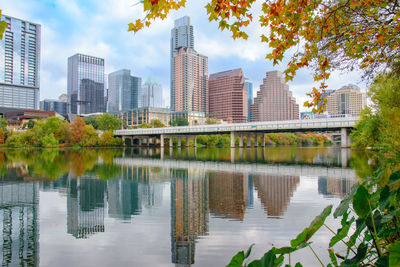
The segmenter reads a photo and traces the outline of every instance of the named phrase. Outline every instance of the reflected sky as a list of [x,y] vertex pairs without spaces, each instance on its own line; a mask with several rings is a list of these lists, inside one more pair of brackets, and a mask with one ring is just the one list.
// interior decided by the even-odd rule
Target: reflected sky
[[[248,154],[241,154],[236,148],[233,162],[231,150],[204,149],[190,152],[184,156],[177,151],[143,150],[41,150],[0,152],[0,228],[2,232],[2,266],[14,266],[24,262],[26,266],[106,266],[115,265],[190,266],[224,266],[237,251],[245,249],[254,242],[253,257],[260,257],[272,246],[285,246],[325,207],[330,204],[337,205],[357,180],[356,171],[350,168],[354,162],[364,162],[349,151],[346,165],[342,166],[342,151],[334,148],[318,149],[286,148],[261,150],[254,149]],[[314,237],[315,249],[325,254],[330,234],[323,229]],[[302,260],[304,266],[319,266],[318,262],[308,250],[292,257]],[[327,220],[333,227],[338,223]]]

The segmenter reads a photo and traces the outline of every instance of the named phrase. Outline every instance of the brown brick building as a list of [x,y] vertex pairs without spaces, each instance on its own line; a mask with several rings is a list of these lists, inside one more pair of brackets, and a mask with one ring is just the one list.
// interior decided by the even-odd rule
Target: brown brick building
[[299,106],[288,87],[281,72],[277,71],[271,71],[266,73],[266,77],[263,80],[263,82],[260,86],[260,91],[257,92],[257,96],[254,100],[254,104],[251,105],[251,121],[270,121],[293,120],[299,119]]
[[241,68],[212,74],[211,73],[209,81],[209,112],[216,117],[225,121],[236,123],[247,122],[248,108],[247,90],[245,84],[245,78]]

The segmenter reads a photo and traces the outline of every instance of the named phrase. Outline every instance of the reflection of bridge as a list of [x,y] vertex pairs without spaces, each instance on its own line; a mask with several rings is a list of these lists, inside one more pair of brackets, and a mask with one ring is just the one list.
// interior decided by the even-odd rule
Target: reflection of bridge
[[[261,145],[265,147],[264,133],[279,132],[298,132],[321,131],[341,131],[342,147],[348,147],[351,142],[349,136],[349,132],[356,124],[358,117],[345,117],[343,118],[333,118],[306,120],[276,121],[271,121],[244,123],[213,125],[188,126],[159,128],[118,130],[114,131],[115,136],[120,136],[124,139],[129,139],[133,140],[135,138],[140,140],[140,145],[142,139],[146,139],[148,145],[151,139],[156,138],[160,138],[160,146],[164,148],[164,138],[169,139],[170,146],[172,146],[174,137],[178,139],[178,146],[181,146],[181,139],[184,138],[194,137],[194,146],[196,146],[196,135],[219,134],[231,134],[231,147],[235,147],[235,136],[239,136],[239,146],[243,147],[243,136],[253,136],[261,138]],[[258,142],[255,142],[255,146],[258,146]]]
[[298,176],[313,176],[338,177],[348,179],[354,179],[356,175],[354,170],[349,168],[325,167],[309,165],[294,165],[272,164],[255,164],[237,163],[233,164],[228,162],[194,161],[188,161],[168,159],[163,160],[151,158],[114,158],[114,164],[124,166],[162,167],[176,169],[199,169],[205,171],[217,171],[234,172],[258,174],[281,175]]

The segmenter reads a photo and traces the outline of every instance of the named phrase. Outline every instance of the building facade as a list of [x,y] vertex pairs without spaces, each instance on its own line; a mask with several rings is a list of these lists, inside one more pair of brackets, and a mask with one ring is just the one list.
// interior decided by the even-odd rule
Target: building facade
[[40,24],[33,23],[4,15],[2,15],[1,20],[7,21],[8,27],[5,31],[3,38],[0,42],[0,106],[5,107],[27,109],[39,109],[40,69],[41,30]]
[[141,97],[142,107],[153,107],[162,108],[163,106],[163,90],[161,84],[156,81],[155,79],[151,78],[150,78],[143,84],[142,88],[142,92]]
[[293,120],[299,119],[299,106],[288,87],[281,72],[277,71],[271,71],[266,73],[266,77],[263,79],[263,83],[260,86],[260,91],[257,92],[257,96],[254,100],[254,104],[251,105],[251,121],[270,121]]
[[76,54],[68,58],[68,73],[67,88],[69,108],[69,112],[73,114],[85,114],[101,112],[105,112],[106,110],[105,106],[104,85],[104,59],[96,57],[80,54]]
[[209,111],[210,115],[228,122],[239,123],[247,122],[248,118],[248,98],[247,89],[245,85],[245,78],[241,68],[212,74],[211,73],[209,81]]
[[175,50],[174,57],[174,86],[172,90],[174,98],[172,99],[171,106],[171,111],[195,111],[208,113],[208,57],[198,54],[194,49],[183,47]]
[[329,115],[347,115],[358,116],[361,111],[366,105],[366,97],[365,93],[360,92],[360,88],[355,85],[350,84],[343,87],[331,93],[327,98],[327,111]]
[[139,97],[142,92],[141,83],[141,78],[139,77],[131,76],[130,70],[123,69],[109,74],[108,77],[108,112],[114,113],[115,112],[124,112],[130,110],[135,109],[139,107]]
[[251,120],[251,106],[253,103],[253,83],[246,81],[245,84],[247,90],[248,102],[248,117],[247,121],[250,122]]
[[171,94],[170,105],[172,111],[196,111],[208,113],[208,57],[201,55],[194,50],[194,43],[193,26],[190,25],[190,18],[186,16],[175,21],[175,26],[171,31]]
[[58,113],[59,114],[67,114],[67,102],[56,100],[49,99],[45,99],[45,100],[40,101],[40,110],[47,111],[54,111]]
[[170,64],[171,62],[170,69],[171,69],[170,76],[170,82],[171,80],[170,86],[171,90],[170,99],[171,110],[175,110],[175,91],[172,89],[176,87],[175,86],[174,51],[182,47],[186,47],[189,48],[194,49],[194,40],[193,27],[190,23],[190,17],[186,16],[179,19],[175,20],[174,27],[171,31],[170,55]]

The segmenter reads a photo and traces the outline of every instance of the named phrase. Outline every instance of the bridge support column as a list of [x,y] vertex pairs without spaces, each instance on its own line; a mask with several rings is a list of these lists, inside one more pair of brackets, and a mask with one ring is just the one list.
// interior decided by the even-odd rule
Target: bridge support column
[[162,133],[160,136],[160,147],[163,148],[164,148],[164,136]]
[[253,146],[256,147],[260,146],[258,144],[258,134],[256,133],[252,136],[254,136],[254,142]]
[[179,135],[178,140],[178,148],[181,148],[181,138]]
[[251,136],[252,135],[248,134],[246,136],[246,146],[247,148],[251,147]]
[[124,136],[122,136],[123,145],[125,148],[126,144],[126,137]]
[[151,146],[150,145],[150,140],[152,139],[148,138],[147,137],[146,142],[147,147]]
[[169,137],[169,145],[171,152],[173,147],[173,142],[174,138],[173,137]]
[[243,134],[240,134],[239,139],[239,148],[243,148]]
[[189,136],[186,136],[185,141],[186,139],[186,147],[189,147],[189,140],[190,140]]
[[233,132],[231,132],[231,148],[234,148],[235,146],[235,133]]
[[138,140],[138,145],[141,146],[142,144],[142,139],[140,137]]
[[197,146],[197,138],[196,134],[193,138],[193,147],[196,148]]
[[341,147],[344,148],[349,148],[351,146],[352,142],[352,141],[349,134],[350,134],[350,129],[346,128],[342,128],[341,131]]
[[261,135],[260,133],[261,142],[261,146],[264,147],[265,147],[265,135],[263,132]]

